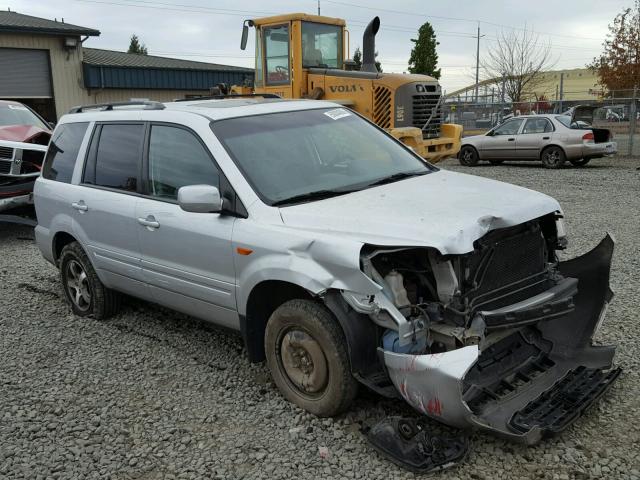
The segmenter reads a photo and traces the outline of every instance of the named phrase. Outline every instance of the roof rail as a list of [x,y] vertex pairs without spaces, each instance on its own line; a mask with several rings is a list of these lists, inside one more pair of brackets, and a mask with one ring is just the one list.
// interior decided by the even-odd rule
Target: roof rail
[[270,93],[257,94],[226,94],[210,95],[198,97],[179,99],[173,100],[176,102],[199,101],[200,100],[239,98],[252,98],[256,97],[281,99],[282,97],[278,95]]
[[114,107],[131,106],[137,106],[135,105],[144,106],[144,110],[161,110],[165,109],[165,105],[163,103],[155,101],[131,101],[127,102],[116,102],[90,105],[76,106],[69,110],[68,114],[78,113],[82,113],[87,110],[93,110],[98,109],[101,111],[112,111]]

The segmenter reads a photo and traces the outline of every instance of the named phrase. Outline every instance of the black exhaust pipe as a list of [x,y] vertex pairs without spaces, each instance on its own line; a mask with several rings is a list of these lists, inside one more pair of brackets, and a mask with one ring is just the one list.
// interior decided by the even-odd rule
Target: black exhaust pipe
[[378,73],[375,63],[375,38],[380,26],[380,20],[377,15],[367,26],[363,35],[363,41],[362,60],[361,71]]

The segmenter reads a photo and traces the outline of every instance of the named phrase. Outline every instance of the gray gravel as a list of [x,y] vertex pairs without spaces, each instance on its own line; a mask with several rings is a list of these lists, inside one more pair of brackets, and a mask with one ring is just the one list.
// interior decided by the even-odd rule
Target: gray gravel
[[[55,269],[41,258],[28,228],[0,224],[0,479],[91,478],[236,478],[415,478],[375,455],[358,431],[362,422],[374,421],[390,413],[413,414],[398,401],[387,401],[363,392],[348,413],[334,420],[316,419],[284,401],[271,382],[265,366],[248,364],[239,337],[149,304],[129,300],[121,314],[107,322],[75,318],[63,300]],[[502,479],[521,478],[578,479],[599,478],[640,479],[640,403],[638,306],[640,302],[640,172],[634,169],[640,162],[622,159],[607,159],[583,169],[545,170],[536,165],[511,165],[462,168],[453,160],[441,164],[444,168],[500,179],[542,191],[558,198],[564,207],[571,244],[568,255],[575,255],[593,247],[607,230],[614,234],[618,241],[612,282],[617,294],[597,341],[619,344],[617,363],[624,367],[624,374],[608,394],[568,431],[533,448],[514,445],[483,434],[474,434],[471,457],[459,467],[438,475],[442,478]]]

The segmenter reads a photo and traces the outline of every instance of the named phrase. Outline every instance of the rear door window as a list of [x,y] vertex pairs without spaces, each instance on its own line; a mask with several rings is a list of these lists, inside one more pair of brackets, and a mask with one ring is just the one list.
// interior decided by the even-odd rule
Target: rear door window
[[109,124],[99,125],[94,135],[90,151],[90,158],[85,171],[84,182],[104,187],[133,192],[138,191],[138,181],[140,170],[140,165],[145,128],[144,124]]
[[44,178],[58,181],[66,183],[70,183],[78,154],[88,126],[88,122],[82,122],[80,123],[70,123],[59,125],[51,139],[46,155],[42,174]]
[[529,118],[526,122],[522,132],[524,134],[547,133],[553,131],[553,128],[549,120],[542,118]]
[[179,187],[183,186],[203,184],[219,187],[219,172],[207,150],[199,139],[191,132],[183,128],[165,125],[152,125],[149,139],[148,160],[148,177],[147,192],[158,199],[176,200]]

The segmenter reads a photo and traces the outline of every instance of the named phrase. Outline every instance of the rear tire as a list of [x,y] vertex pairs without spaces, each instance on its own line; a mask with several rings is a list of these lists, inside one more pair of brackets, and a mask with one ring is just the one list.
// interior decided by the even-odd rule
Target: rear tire
[[555,146],[550,146],[543,150],[541,156],[542,163],[545,168],[553,169],[557,169],[562,167],[566,161],[566,157],[561,147]]
[[477,165],[479,161],[478,151],[472,146],[463,146],[459,154],[459,163],[464,166],[472,167]]
[[87,255],[78,242],[71,242],[62,249],[59,263],[60,271],[60,277],[65,296],[70,304],[74,313],[79,316],[92,316],[97,319],[105,319],[113,315],[119,310],[121,298],[120,294],[104,286],[99,279]]
[[591,159],[587,158],[587,159],[582,158],[584,159],[570,160],[570,162],[573,166],[580,167],[587,165]]
[[266,327],[265,342],[266,361],[276,385],[286,399],[313,414],[322,417],[334,416],[347,409],[357,393],[358,384],[351,374],[346,342],[343,331],[334,317],[324,306],[310,300],[296,299],[286,302],[276,309],[269,319]]

